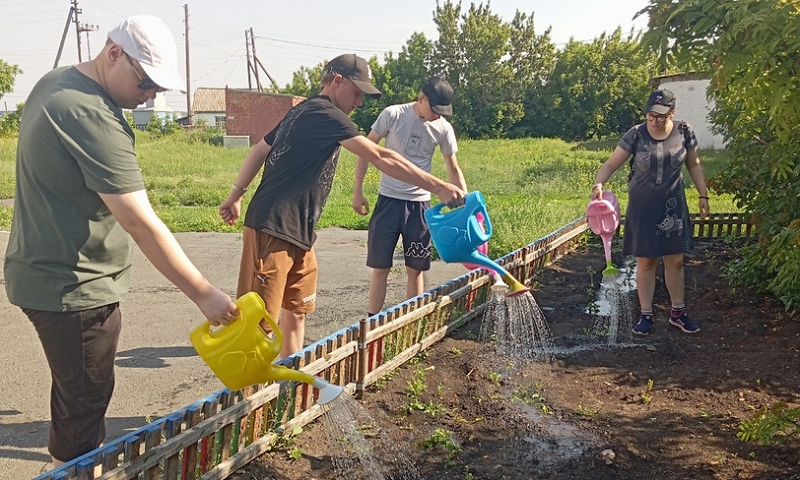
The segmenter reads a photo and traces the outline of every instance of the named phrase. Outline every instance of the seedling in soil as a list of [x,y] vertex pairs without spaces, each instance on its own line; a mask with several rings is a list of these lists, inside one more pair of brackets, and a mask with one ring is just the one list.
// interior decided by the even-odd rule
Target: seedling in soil
[[407,362],[411,365],[416,365],[421,361],[423,361],[427,359],[430,354],[431,353],[427,350],[423,350],[416,355],[411,359]]
[[419,367],[415,369],[412,375],[412,379],[407,382],[408,387],[406,393],[408,401],[404,407],[409,414],[415,410],[423,410],[425,407],[421,400],[421,396],[425,389],[425,370]]
[[500,382],[502,375],[498,373],[494,372],[489,372],[489,379],[494,383],[499,386],[500,386]]
[[380,377],[375,384],[375,388],[379,390],[384,388],[399,372],[396,370],[391,370],[385,374]]
[[469,467],[467,466],[465,466],[464,471],[464,480],[474,480],[474,475],[469,471]]
[[456,347],[453,347],[450,352],[456,355],[460,355],[462,354],[462,350]]
[[422,447],[425,449],[429,449],[437,446],[441,446],[449,453],[445,461],[445,466],[449,468],[454,466],[456,460],[462,451],[462,447],[453,439],[453,433],[448,430],[437,428],[429,438],[422,442]]
[[579,404],[576,409],[576,413],[580,416],[590,418],[599,413],[600,407],[592,408],[585,407]]
[[647,385],[640,395],[641,398],[644,404],[649,404],[652,399],[652,394],[654,383],[652,379],[649,379]]
[[536,389],[520,388],[515,391],[512,395],[512,399],[516,399],[527,405],[535,407],[544,414],[548,415],[552,413],[552,409],[546,404],[543,396]]
[[302,451],[298,446],[294,446],[291,450],[288,451],[288,455],[290,459],[295,461],[301,459],[303,454]]

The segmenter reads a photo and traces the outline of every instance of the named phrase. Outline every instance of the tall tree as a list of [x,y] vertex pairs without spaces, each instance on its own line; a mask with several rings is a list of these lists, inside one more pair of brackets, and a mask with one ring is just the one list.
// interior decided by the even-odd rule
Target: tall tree
[[512,23],[503,22],[499,16],[492,13],[489,4],[471,4],[469,9],[462,13],[460,3],[446,2],[442,4],[437,3],[434,18],[439,34],[438,40],[434,42],[431,69],[448,79],[455,89],[455,113],[453,118],[456,129],[465,136],[481,138],[506,136],[524,115],[524,100],[529,87],[537,82],[546,71],[554,48],[549,38],[549,31],[537,38],[533,26],[533,17],[517,12]]
[[396,59],[390,51],[385,57],[385,66],[384,70],[385,82],[381,87],[385,98],[385,104],[403,103],[415,100],[419,92],[421,86],[431,74],[430,66],[433,46],[433,42],[427,39],[423,33],[415,32],[405,44]]
[[587,44],[571,39],[564,49],[558,53],[554,70],[543,90],[540,106],[541,112],[536,121],[531,123],[531,134],[545,136],[557,136],[570,140],[579,140],[601,137],[621,132],[640,121],[642,108],[650,89],[647,84],[653,70],[652,57],[643,54],[639,46],[639,36],[631,34],[624,39],[619,27],[611,35],[603,34]]
[[280,93],[290,94],[305,97],[309,97],[314,95],[320,91],[321,87],[321,79],[323,70],[328,60],[319,63],[314,67],[309,68],[301,65],[300,69],[292,74],[292,81],[283,88]]
[[16,75],[23,73],[21,69],[16,65],[12,65],[0,59],[0,98],[2,98],[4,94],[12,92],[14,87]]
[[[678,65],[693,66],[713,74],[709,93],[717,100],[712,115],[716,125],[726,138],[732,165],[711,185],[723,192],[733,193],[738,204],[751,213],[758,227],[759,242],[742,250],[743,258],[728,271],[732,279],[760,290],[771,291],[792,310],[800,310],[800,231],[800,85],[800,6],[797,0],[685,0],[669,4],[658,25],[654,24],[645,35],[646,45],[654,49],[666,47],[659,55],[675,58]],[[662,6],[663,0],[652,0],[645,11]]]

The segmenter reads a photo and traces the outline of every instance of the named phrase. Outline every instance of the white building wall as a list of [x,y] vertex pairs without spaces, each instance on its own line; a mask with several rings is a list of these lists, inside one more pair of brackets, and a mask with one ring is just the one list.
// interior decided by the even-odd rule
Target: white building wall
[[713,99],[706,99],[706,91],[709,85],[709,79],[703,80],[688,80],[662,81],[657,88],[672,91],[676,97],[675,120],[686,120],[694,129],[701,149],[725,149],[724,138],[720,135],[716,135],[711,132],[711,124],[708,118],[709,113],[715,104]]
[[209,126],[213,127],[218,125],[217,118],[221,116],[224,117],[225,113],[224,112],[218,113],[199,113],[195,112],[193,116],[194,116],[194,121],[197,122],[199,118],[205,120]]

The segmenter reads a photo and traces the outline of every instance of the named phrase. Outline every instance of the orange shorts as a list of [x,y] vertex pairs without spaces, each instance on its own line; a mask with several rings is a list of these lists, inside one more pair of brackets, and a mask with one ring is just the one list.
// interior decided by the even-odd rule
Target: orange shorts
[[281,308],[298,313],[312,313],[315,308],[316,288],[318,273],[318,268],[314,250],[307,251],[292,243],[269,234],[244,226],[243,237],[243,247],[237,291],[237,298],[250,291],[258,292],[265,303],[267,311],[274,320],[278,322]]

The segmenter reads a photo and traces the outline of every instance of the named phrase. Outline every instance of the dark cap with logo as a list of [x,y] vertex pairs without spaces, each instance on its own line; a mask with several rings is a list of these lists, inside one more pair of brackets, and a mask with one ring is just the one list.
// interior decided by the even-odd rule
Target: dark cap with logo
[[370,67],[366,60],[354,54],[344,54],[336,57],[327,64],[325,68],[326,73],[332,73],[339,74],[349,79],[365,94],[369,95],[374,98],[380,98],[382,94],[372,83],[372,76]]
[[652,92],[648,100],[645,110],[645,112],[654,112],[658,114],[666,114],[676,106],[676,99],[673,93],[669,90],[657,90]]
[[453,90],[450,84],[446,81],[438,77],[433,76],[421,88],[423,94],[427,97],[432,111],[440,115],[447,116],[452,115],[452,110]]

